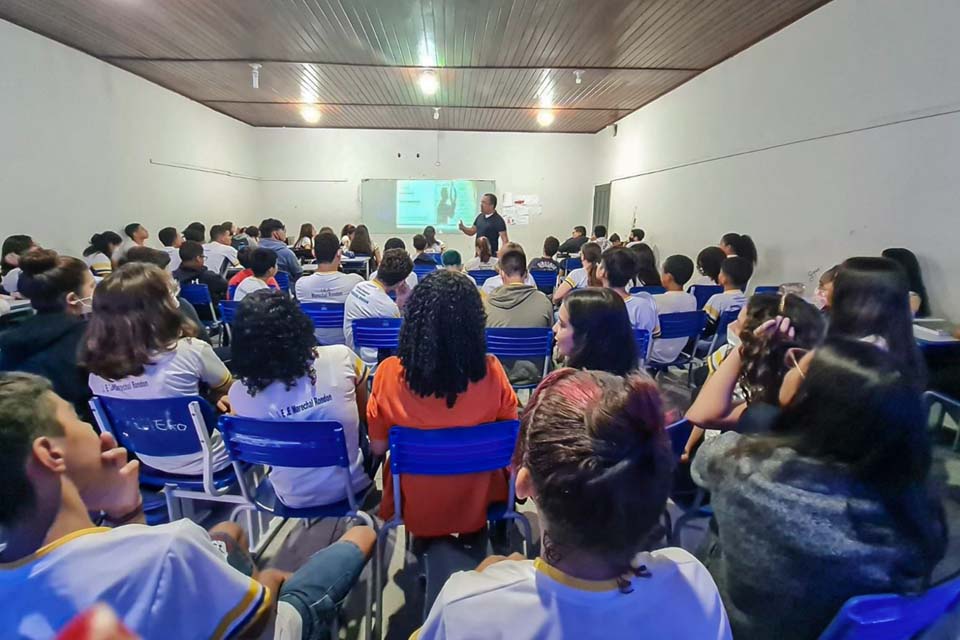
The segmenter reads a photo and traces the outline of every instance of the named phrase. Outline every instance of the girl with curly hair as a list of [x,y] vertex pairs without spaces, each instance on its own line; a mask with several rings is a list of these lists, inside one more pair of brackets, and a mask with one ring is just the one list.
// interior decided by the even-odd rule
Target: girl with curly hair
[[330,504],[346,499],[346,491],[360,492],[371,484],[371,478],[365,471],[367,436],[361,432],[359,417],[365,413],[367,402],[367,367],[350,348],[342,345],[317,346],[312,322],[300,308],[298,303],[281,291],[262,290],[249,294],[239,306],[232,328],[233,356],[231,364],[239,380],[230,388],[229,399],[232,411],[235,415],[266,420],[335,421],[343,425],[350,462],[351,488],[342,486],[340,471],[334,467],[316,469],[273,467],[270,477],[278,497],[287,507],[298,508]]
[[[393,425],[402,425],[426,430],[475,425],[517,418],[517,399],[504,370],[496,357],[486,354],[484,309],[476,286],[462,273],[439,269],[414,288],[404,310],[404,322],[400,333],[398,355],[386,359],[378,366],[367,411],[372,451],[378,456],[388,451],[388,432]],[[473,533],[484,528],[488,505],[507,498],[507,476],[505,470],[435,478],[425,476],[407,476],[403,480],[404,520],[408,531],[419,537],[435,537],[455,533]],[[384,465],[383,474],[384,491],[380,514],[385,520],[393,517],[393,488],[389,465]]]

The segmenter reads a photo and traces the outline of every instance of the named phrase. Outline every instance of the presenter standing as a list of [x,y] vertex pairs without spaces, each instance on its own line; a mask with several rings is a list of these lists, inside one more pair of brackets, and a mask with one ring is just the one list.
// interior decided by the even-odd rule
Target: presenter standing
[[493,254],[497,255],[501,240],[505,244],[509,241],[504,220],[496,210],[497,198],[493,193],[485,193],[481,199],[480,206],[481,212],[470,227],[465,226],[461,219],[459,223],[459,230],[469,236],[479,235],[488,238]]

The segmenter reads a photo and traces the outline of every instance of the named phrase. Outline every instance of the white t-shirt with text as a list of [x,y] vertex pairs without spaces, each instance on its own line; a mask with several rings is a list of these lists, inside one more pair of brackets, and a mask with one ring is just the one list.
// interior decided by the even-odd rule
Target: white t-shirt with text
[[358,353],[365,363],[369,365],[375,365],[377,361],[377,350],[371,348],[355,349],[353,340],[352,321],[363,318],[400,318],[400,309],[395,301],[390,298],[378,280],[372,280],[357,284],[351,291],[345,303],[344,334],[346,345]]
[[[360,274],[336,272],[318,272],[298,279],[295,286],[295,295],[301,303],[319,302],[343,304],[353,287],[364,281]],[[315,334],[319,343],[324,345],[335,344],[343,344],[345,339],[342,328],[316,328]]]
[[464,267],[464,271],[483,270],[497,270],[498,262],[496,257],[491,256],[491,257],[487,262],[482,262],[479,257],[475,257],[467,261]]

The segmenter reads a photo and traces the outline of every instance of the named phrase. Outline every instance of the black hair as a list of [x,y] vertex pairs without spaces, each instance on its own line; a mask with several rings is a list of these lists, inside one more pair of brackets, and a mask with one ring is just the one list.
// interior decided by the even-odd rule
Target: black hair
[[169,255],[163,251],[144,246],[133,246],[117,260],[118,267],[133,262],[153,264],[165,270],[171,260]]
[[620,243],[621,239],[618,233],[614,233],[609,236],[609,238],[610,242],[614,244]]
[[714,283],[718,283],[721,266],[726,257],[725,252],[720,248],[716,246],[710,246],[703,249],[697,256],[697,268],[700,273],[710,278]]
[[216,224],[210,227],[210,241],[212,242],[217,240],[217,238],[227,233],[228,230],[219,224]]
[[392,237],[387,240],[384,245],[384,250],[397,249],[405,249],[405,244],[403,240],[396,237]]
[[671,275],[676,283],[682,287],[693,277],[694,265],[691,259],[684,255],[677,254],[668,257],[663,264],[663,272]]
[[250,260],[251,255],[254,247],[250,245],[247,245],[238,250],[238,261],[244,269],[248,269],[251,267]]
[[495,209],[498,203],[498,200],[496,195],[492,193],[485,193],[484,196],[489,198],[491,203]]
[[755,267],[758,257],[757,250],[755,244],[748,234],[727,233],[723,235],[721,240],[722,244],[730,246],[733,250],[735,255],[746,259]]
[[372,263],[374,260],[374,247],[367,226],[362,224],[356,227],[353,238],[348,249],[355,254],[370,256]]
[[904,271],[907,278],[909,290],[920,296],[920,306],[917,315],[919,317],[929,317],[931,313],[927,292],[923,281],[921,268],[915,254],[910,250],[903,248],[887,248],[882,253],[882,257],[892,260],[898,263]]
[[30,235],[17,234],[9,236],[5,239],[0,250],[0,272],[4,275],[14,267],[8,264],[5,259],[8,254],[14,254],[18,256],[22,254],[35,245]]
[[341,238],[345,236],[348,236],[354,232],[356,228],[353,224],[345,224],[342,229],[340,234]]
[[60,311],[65,309],[67,295],[72,292],[78,293],[89,273],[87,266],[82,260],[67,256],[62,256],[50,249],[38,249],[23,255],[20,260],[21,274],[18,288],[21,295],[30,300],[32,307],[37,311]]
[[505,250],[500,257],[498,263],[499,268],[506,276],[525,276],[527,272],[527,262],[526,257],[522,249],[510,247]]
[[182,233],[184,240],[202,244],[205,240],[205,230],[198,227],[189,226],[184,229]]
[[607,371],[616,375],[624,375],[636,367],[637,355],[633,332],[623,299],[610,289],[600,288],[576,289],[563,299],[569,315],[574,337],[573,351],[568,355],[568,365],[575,368]]
[[124,234],[131,239],[133,239],[133,236],[136,231],[141,228],[142,225],[139,223],[130,223],[124,227]]
[[597,287],[602,286],[602,283],[597,275],[598,267],[602,257],[602,252],[599,245],[594,242],[586,242],[581,246],[580,251],[581,258],[584,263],[583,267],[588,275],[587,287]]
[[204,255],[204,251],[203,247],[200,243],[192,241],[184,241],[182,244],[178,252],[182,262],[188,262],[193,260],[196,258]]
[[158,237],[162,244],[167,247],[172,247],[175,243],[180,234],[174,227],[166,227],[159,230]]
[[579,225],[574,227],[574,231],[581,233],[581,235],[585,236],[586,234],[586,227]]
[[610,287],[617,288],[625,288],[636,274],[637,268],[637,262],[634,251],[623,247],[613,247],[602,253],[602,264]]
[[446,250],[442,255],[442,264],[445,266],[462,266],[462,259],[461,255],[458,251],[454,250]]
[[340,241],[333,232],[321,232],[314,240],[313,248],[315,257],[318,263],[332,263],[336,258],[341,248]]
[[642,241],[645,237],[645,233],[643,229],[637,228],[633,228],[635,229],[631,229],[630,234],[631,239],[638,242]]
[[83,256],[90,256],[99,252],[110,258],[113,252],[112,246],[122,244],[123,240],[118,234],[112,231],[105,231],[102,233],[96,233],[90,238],[89,245],[83,252]]
[[437,244],[436,235],[436,229],[432,226],[426,226],[423,231],[423,235],[427,243],[427,246],[432,246]]
[[413,245],[415,250],[419,252],[423,252],[427,246],[427,241],[424,235],[416,234],[413,238]]
[[466,391],[470,383],[480,381],[486,374],[485,312],[478,289],[465,275],[447,270],[439,270],[420,282],[413,290],[404,310],[404,321],[401,328],[398,355],[403,366],[405,382],[413,392],[423,397],[445,398],[447,407],[455,406],[458,395]]
[[275,252],[271,250],[262,248],[255,248],[250,254],[250,268],[255,276],[259,278],[264,276],[271,269],[275,267],[277,263],[277,256]]
[[259,238],[260,234],[259,227],[253,225],[246,227],[245,232],[248,237],[255,238]]
[[274,382],[282,382],[288,390],[302,377],[313,375],[314,348],[317,344],[313,324],[294,299],[280,291],[264,288],[247,295],[240,303],[231,328],[232,352],[231,369],[242,382],[253,397]]
[[377,271],[377,278],[384,284],[389,287],[393,286],[406,279],[413,269],[413,263],[406,251],[401,249],[391,249],[385,251],[381,262]]
[[200,231],[200,232],[205,234],[206,230],[206,226],[201,222],[195,221],[188,224],[185,228],[188,229],[195,229]]
[[594,229],[594,235],[598,237],[605,237],[607,233],[607,228],[603,225],[596,225]]
[[555,237],[549,236],[545,238],[543,245],[543,252],[545,256],[553,257],[558,252],[560,244],[559,240]]
[[260,233],[263,238],[269,238],[276,231],[285,229],[285,225],[279,220],[271,218],[268,218],[261,221],[259,228]]
[[745,290],[749,281],[753,274],[753,265],[747,258],[736,256],[726,258],[721,265],[721,272],[726,275],[734,286],[741,290]]
[[640,242],[627,249],[633,252],[636,260],[636,278],[644,286],[661,286],[662,284],[658,270],[654,253],[651,247],[645,243]]

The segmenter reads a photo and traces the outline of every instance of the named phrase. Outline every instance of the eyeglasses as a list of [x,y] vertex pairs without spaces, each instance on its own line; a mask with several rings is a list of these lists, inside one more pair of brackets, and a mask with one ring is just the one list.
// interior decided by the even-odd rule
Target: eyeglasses
[[805,373],[798,363],[808,354],[810,350],[802,347],[794,347],[788,349],[785,354],[784,361],[785,368],[795,368],[800,375],[802,379],[805,379]]

